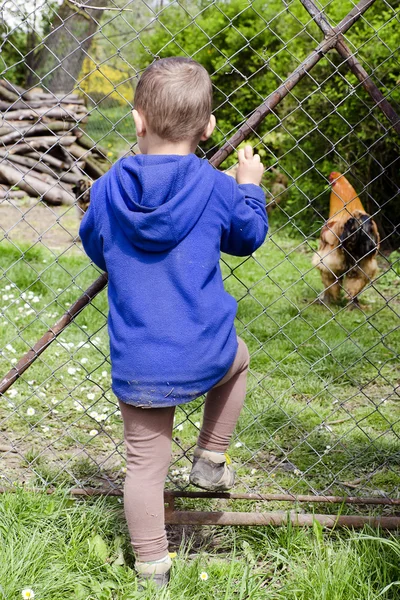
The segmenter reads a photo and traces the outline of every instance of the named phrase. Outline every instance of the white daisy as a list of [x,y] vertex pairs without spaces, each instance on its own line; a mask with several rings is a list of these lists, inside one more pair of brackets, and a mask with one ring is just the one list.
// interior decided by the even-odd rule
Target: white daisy
[[24,589],[23,589],[21,593],[24,600],[33,599],[35,596],[35,594],[33,590],[28,588]]
[[88,392],[87,397],[90,400],[94,400],[95,398],[95,394],[93,393],[89,393]]
[[199,576],[201,581],[207,581],[209,577],[207,573],[205,572],[201,572]]
[[74,375],[76,372],[76,368],[72,367],[70,367],[68,368],[68,372],[70,375]]
[[95,429],[94,429],[90,431],[89,434],[91,436],[96,436],[98,433],[99,432]]
[[36,412],[34,408],[32,407],[28,407],[27,411],[26,412],[27,416],[33,416],[35,413]]

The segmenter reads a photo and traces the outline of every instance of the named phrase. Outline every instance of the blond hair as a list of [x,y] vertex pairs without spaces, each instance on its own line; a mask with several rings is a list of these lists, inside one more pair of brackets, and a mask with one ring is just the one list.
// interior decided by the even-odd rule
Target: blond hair
[[135,109],[142,113],[150,130],[161,138],[172,142],[176,142],[184,140],[199,141],[208,124],[212,109],[212,87],[210,78],[205,68],[192,59],[180,57],[171,57],[156,61],[146,68],[139,81],[135,92],[134,103]]

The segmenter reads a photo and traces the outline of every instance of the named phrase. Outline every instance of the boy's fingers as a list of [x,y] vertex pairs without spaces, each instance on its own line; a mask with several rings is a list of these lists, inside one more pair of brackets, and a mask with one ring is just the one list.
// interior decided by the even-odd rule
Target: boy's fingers
[[246,159],[251,159],[253,156],[253,151],[252,146],[248,145],[246,145],[244,149],[244,154]]
[[244,158],[244,150],[242,149],[241,148],[238,152],[238,159],[239,163],[243,162]]
[[255,154],[253,158],[254,161],[259,162],[260,162],[260,156],[257,154]]

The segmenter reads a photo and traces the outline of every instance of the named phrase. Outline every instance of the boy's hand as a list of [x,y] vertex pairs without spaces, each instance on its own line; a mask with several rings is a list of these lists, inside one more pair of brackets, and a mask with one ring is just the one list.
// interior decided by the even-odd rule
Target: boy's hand
[[246,184],[251,183],[259,186],[260,184],[264,170],[264,166],[260,161],[260,155],[253,155],[253,148],[248,144],[245,148],[238,151],[238,159],[239,165],[237,170],[236,179],[238,184]]

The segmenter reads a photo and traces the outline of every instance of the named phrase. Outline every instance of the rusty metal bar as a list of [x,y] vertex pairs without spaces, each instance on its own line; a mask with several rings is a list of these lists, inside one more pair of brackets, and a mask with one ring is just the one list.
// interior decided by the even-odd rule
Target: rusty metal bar
[[[268,502],[318,503],[323,504],[338,504],[371,505],[400,506],[400,499],[367,497],[338,496],[277,494],[237,493],[185,491],[164,490],[165,503],[173,503],[176,498],[210,499],[237,500]],[[123,497],[123,490],[120,488],[89,488],[70,488],[69,493],[73,496],[88,496],[92,497],[103,496]],[[8,492],[16,492],[16,487],[0,487],[0,494]],[[45,493],[52,494],[57,490],[54,488],[46,488]],[[40,488],[28,488],[33,491],[43,493],[44,490]]]
[[[339,34],[346,32],[372,4],[376,0],[361,0],[340,23],[334,32],[328,23],[331,32],[318,46],[281,85],[271,94],[266,99],[253,113],[243,126],[213,155],[209,161],[216,169],[249,134],[253,132],[301,79],[319,62],[326,52],[337,44]],[[36,359],[72,321],[74,317],[88,305],[92,299],[107,286],[108,276],[104,274],[95,281],[61,318],[20,360],[17,365],[8,372],[0,383],[0,395],[5,393],[11,386],[31,365]],[[307,10],[321,14],[310,0],[302,0],[303,4]]]
[[48,330],[38,341],[19,361],[16,366],[9,371],[0,383],[0,395],[5,393],[11,386],[31,365],[46,349],[56,338],[73,320],[95,297],[106,286],[108,279],[108,274],[103,274],[98,278],[70,308],[66,312],[56,323],[53,327]]
[[224,526],[228,525],[235,526],[285,526],[289,522],[294,526],[312,526],[315,521],[330,529],[337,527],[361,528],[366,525],[391,530],[400,529],[400,517],[382,517],[350,515],[336,515],[314,514],[276,511],[263,513],[222,512],[178,511],[166,509],[166,524],[179,524]]
[[[294,511],[247,512],[211,511],[187,511],[175,510],[175,499],[180,497],[185,498],[239,499],[252,500],[327,503],[364,504],[400,504],[400,500],[380,498],[359,498],[328,496],[296,496],[280,494],[267,494],[269,495],[219,493],[215,494],[204,492],[181,492],[165,490],[165,523],[179,525],[250,526],[285,526],[289,522],[294,526],[312,526],[315,520],[328,529],[339,527],[360,528],[367,526],[391,530],[400,529],[400,516],[327,515],[323,514],[298,513]],[[91,488],[72,488],[69,493],[74,496],[82,496],[95,497],[104,495],[122,497],[124,492],[118,488],[111,489]],[[50,494],[55,492],[55,488],[41,489],[28,488],[35,492]],[[13,487],[7,488],[0,488],[0,493],[16,492],[17,488]]]
[[165,490],[165,496],[172,496],[175,498],[207,498],[233,500],[262,501],[265,502],[292,502],[348,504],[367,505],[387,505],[400,506],[400,499],[367,497],[335,496],[327,496],[280,494],[235,493],[189,492],[191,491],[173,491]]
[[[322,11],[318,9],[313,0],[301,0],[301,3],[325,35],[327,39],[331,39],[336,36],[335,48],[340,55],[346,62],[349,68],[360,82],[362,86],[367,92],[389,121],[396,132],[400,135],[400,118],[394,109],[350,50],[344,40],[343,36],[344,30],[339,27],[333,28],[329,23]],[[355,22],[352,18],[351,24]],[[373,3],[369,0],[369,5]]]
[[362,0],[357,4],[356,4],[352,10],[342,20],[335,29],[335,32],[339,32],[344,34],[375,1],[376,0]]

